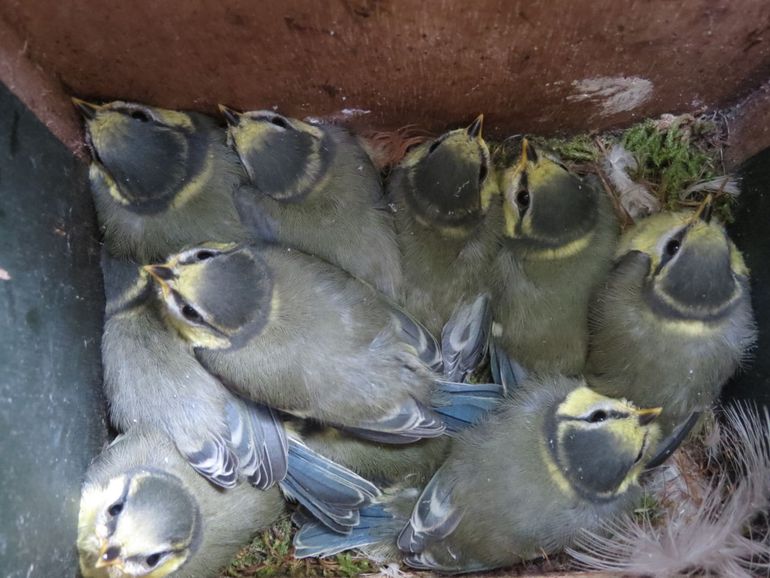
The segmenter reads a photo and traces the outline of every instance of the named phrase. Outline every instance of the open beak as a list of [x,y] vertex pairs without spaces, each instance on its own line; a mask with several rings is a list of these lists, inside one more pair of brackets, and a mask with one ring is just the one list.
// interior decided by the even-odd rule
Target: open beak
[[648,425],[654,421],[661,413],[663,409],[662,407],[653,408],[641,409],[637,410],[637,414],[640,426],[644,426]]
[[708,224],[712,218],[713,210],[713,194],[709,194],[698,208],[695,213],[691,222],[695,222],[699,219],[703,221]]
[[86,120],[93,120],[101,107],[102,106],[94,104],[72,96],[71,100],[75,106]]
[[238,125],[240,121],[241,114],[238,112],[224,105],[220,104],[217,106],[224,117],[228,125],[233,127]]
[[94,566],[96,568],[103,568],[115,566],[122,566],[123,562],[120,556],[121,552],[119,546],[112,546],[104,539],[98,555],[98,558]]
[[164,265],[147,265],[142,268],[146,272],[158,283],[163,293],[164,297],[168,295],[170,291],[169,281],[173,280],[175,277],[174,271],[170,268]]
[[481,138],[482,134],[484,114],[480,114],[466,129],[467,134],[472,138]]

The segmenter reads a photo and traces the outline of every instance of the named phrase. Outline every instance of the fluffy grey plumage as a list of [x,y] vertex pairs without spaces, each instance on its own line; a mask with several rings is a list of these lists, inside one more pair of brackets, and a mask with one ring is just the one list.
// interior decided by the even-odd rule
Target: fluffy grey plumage
[[662,213],[647,218],[625,233],[620,243],[616,263],[605,284],[599,290],[590,311],[591,340],[586,369],[587,381],[598,391],[610,396],[625,397],[642,406],[663,406],[662,426],[666,434],[695,411],[707,408],[716,398],[723,384],[740,366],[757,338],[749,291],[748,272],[739,253],[719,223],[699,217],[709,215],[702,213]]
[[[570,554],[586,569],[625,575],[667,577],[696,575],[727,576],[734,578],[747,578],[770,573],[770,537],[766,527],[752,531],[751,526],[759,515],[759,524],[766,524],[770,503],[770,420],[767,411],[738,405],[730,407],[724,412],[725,427],[721,431],[715,452],[719,460],[716,472],[703,488],[691,482],[683,486],[686,494],[664,509],[661,517],[653,523],[626,517],[607,525],[603,532],[586,531]],[[692,495],[694,485],[701,490]]]
[[146,262],[159,259],[190,244],[212,241],[239,241],[246,237],[232,199],[234,188],[246,178],[237,157],[225,142],[225,131],[210,118],[194,113],[184,113],[117,101],[100,106],[76,101],[86,120],[87,138],[93,157],[90,169],[90,180],[100,225],[103,229],[107,246],[114,256],[131,258]]
[[[169,321],[191,342],[204,366],[247,397],[300,417],[311,417],[325,424],[337,425],[366,438],[392,443],[403,443],[441,435],[445,425],[429,407],[441,364],[440,352],[434,339],[402,311],[369,286],[321,260],[295,250],[275,247],[238,246],[216,251],[195,249],[174,256],[165,267],[154,267],[163,293]],[[236,270],[247,294],[224,282],[226,270]],[[244,297],[255,293],[261,296],[257,305]]]
[[251,186],[241,188],[236,195],[236,202],[244,224],[259,236],[318,256],[371,284],[390,297],[395,297],[401,281],[401,269],[392,216],[384,201],[380,176],[356,138],[344,129],[330,125],[313,125],[269,111],[258,111],[239,114],[223,108],[228,121],[230,138],[251,180]]
[[480,134],[480,118],[469,127],[451,131],[410,151],[405,158],[392,172],[388,181],[388,196],[396,210],[396,226],[402,258],[404,281],[401,304],[434,334],[439,336],[458,304],[470,302],[486,290],[490,263],[498,245],[501,215],[496,181],[487,146]]
[[[223,493],[192,470],[167,437],[158,431],[135,428],[114,441],[90,466],[82,490],[78,534],[78,545],[82,574],[89,578],[112,578],[151,575],[159,578],[172,572],[178,578],[202,578],[214,575],[259,529],[271,526],[284,512],[284,502],[277,487],[263,492],[244,484]],[[96,568],[101,555],[102,561],[115,564]]]
[[495,258],[493,273],[493,337],[500,350],[527,370],[539,372],[557,372],[569,375],[580,375],[584,366],[588,342],[587,318],[590,295],[609,270],[619,228],[609,198],[591,180],[580,178],[541,151],[537,151],[524,141],[521,156],[501,173],[501,188],[504,199],[505,231],[502,249]]
[[279,482],[284,493],[300,502],[332,528],[341,531],[358,521],[358,509],[379,492],[372,484],[311,451],[294,435],[287,436],[282,422],[270,408],[239,398],[205,370],[196,359],[190,345],[162,320],[155,295],[144,272],[132,264],[113,260],[105,255],[103,262],[108,305],[102,345],[105,392],[110,403],[110,418],[117,428],[126,431],[136,426],[151,427],[165,432],[196,471],[218,487],[233,488],[242,480],[264,490]]
[[[602,522],[630,509],[639,495],[637,480],[646,451],[656,443],[657,427],[651,422],[660,410],[637,410],[622,401],[610,399],[590,391],[581,380],[557,377],[527,382],[488,419],[454,439],[448,458],[414,504],[414,492],[386,494],[380,502],[361,511],[361,523],[348,536],[335,536],[314,524],[305,525],[295,539],[299,555],[324,555],[348,548],[387,550],[398,527],[402,527],[396,543],[410,566],[452,573],[475,571],[505,566],[559,551],[571,543],[581,528],[598,528]],[[406,527],[404,499],[415,505]]]

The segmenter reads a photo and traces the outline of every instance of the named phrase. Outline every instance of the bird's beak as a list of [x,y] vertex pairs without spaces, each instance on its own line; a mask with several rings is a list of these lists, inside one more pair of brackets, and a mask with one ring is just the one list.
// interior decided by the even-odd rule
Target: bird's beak
[[467,134],[472,138],[481,138],[482,134],[484,114],[480,114],[466,129]]
[[237,126],[240,121],[241,114],[234,110],[224,105],[220,104],[217,106],[224,117],[226,121],[229,126]]
[[147,265],[142,268],[146,272],[159,284],[164,296],[167,296],[170,291],[169,281],[173,280],[175,277],[174,270],[164,265]]
[[713,210],[713,195],[709,194],[698,208],[695,213],[691,222],[695,222],[699,219],[703,221],[708,224],[712,218]]
[[522,165],[528,162],[537,162],[538,158],[534,147],[530,143],[528,139],[524,136],[521,143],[521,161]]
[[75,106],[86,120],[93,120],[101,107],[102,106],[94,104],[72,96],[71,100]]
[[94,565],[95,568],[103,568],[115,566],[122,566],[123,562],[120,556],[120,547],[116,546],[112,546],[105,540],[103,540],[100,549],[96,563]]
[[638,417],[639,423],[642,427],[648,425],[654,421],[661,413],[663,409],[662,407],[652,408],[640,409],[636,412]]

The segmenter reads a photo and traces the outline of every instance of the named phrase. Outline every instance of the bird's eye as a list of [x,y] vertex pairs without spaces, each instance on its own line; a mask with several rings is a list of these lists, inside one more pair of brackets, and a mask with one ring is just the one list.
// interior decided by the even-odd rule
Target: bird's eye
[[134,109],[128,114],[132,118],[138,120],[142,122],[149,122],[153,119],[145,112],[139,109]]
[[116,502],[109,507],[107,511],[110,516],[114,517],[120,514],[124,508],[124,504],[121,502]]
[[516,197],[516,201],[519,206],[523,208],[527,208],[530,203],[530,193],[526,190],[522,190],[517,193]]
[[162,553],[156,553],[149,556],[145,559],[145,562],[146,566],[151,568],[156,566],[159,562],[162,556]]
[[270,122],[276,126],[280,127],[284,129],[289,129],[290,127],[287,121],[287,120],[280,116],[275,116],[270,119]]
[[596,410],[589,415],[587,419],[588,423],[599,423],[605,421],[607,418],[607,412],[603,410]]
[[679,251],[681,244],[678,239],[672,239],[667,242],[665,247],[665,251],[668,256],[672,257]]
[[479,183],[482,183],[486,178],[488,173],[488,169],[486,163],[482,162],[482,163],[479,170]]
[[203,261],[211,258],[215,256],[216,255],[213,251],[205,250],[201,250],[196,253],[196,259],[199,261]]
[[186,304],[181,308],[181,312],[184,318],[192,322],[200,322],[202,319],[201,315],[199,314],[197,310],[188,304]]

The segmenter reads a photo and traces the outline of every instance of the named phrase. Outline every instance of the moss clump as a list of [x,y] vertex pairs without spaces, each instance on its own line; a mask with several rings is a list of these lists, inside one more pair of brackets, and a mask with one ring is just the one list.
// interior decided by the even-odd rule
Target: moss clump
[[596,162],[600,156],[600,151],[594,139],[590,135],[582,134],[566,138],[544,138],[536,137],[532,140],[538,146],[555,153],[564,161],[575,164]]
[[713,123],[696,121],[686,117],[676,117],[669,123],[654,122],[649,120],[632,127],[623,134],[621,141],[624,147],[634,154],[638,162],[638,169],[635,174],[630,175],[634,180],[651,183],[663,207],[670,209],[679,208],[679,193],[699,181],[712,179],[719,175],[716,168],[715,151],[707,149],[704,143],[711,140],[701,138],[715,130]]
[[221,574],[221,578],[323,577],[353,577],[364,573],[376,571],[376,567],[368,560],[346,553],[325,559],[308,559],[298,560],[293,557],[292,539],[294,532],[290,521],[286,519],[257,535],[250,545],[246,546]]

